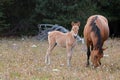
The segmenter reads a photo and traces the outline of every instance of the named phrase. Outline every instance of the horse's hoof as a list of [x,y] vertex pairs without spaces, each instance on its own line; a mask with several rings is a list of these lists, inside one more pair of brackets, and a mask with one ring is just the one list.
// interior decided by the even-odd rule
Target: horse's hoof
[[89,65],[84,66],[87,67],[89,67]]
[[86,64],[85,67],[89,67],[89,64]]

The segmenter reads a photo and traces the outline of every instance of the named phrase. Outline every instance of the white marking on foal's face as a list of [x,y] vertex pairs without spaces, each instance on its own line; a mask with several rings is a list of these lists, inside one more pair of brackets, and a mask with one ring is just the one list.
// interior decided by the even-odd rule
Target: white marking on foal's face
[[78,34],[74,34],[75,38],[77,35]]
[[73,29],[74,34],[72,35],[77,36],[79,28],[79,26],[73,26],[72,31]]

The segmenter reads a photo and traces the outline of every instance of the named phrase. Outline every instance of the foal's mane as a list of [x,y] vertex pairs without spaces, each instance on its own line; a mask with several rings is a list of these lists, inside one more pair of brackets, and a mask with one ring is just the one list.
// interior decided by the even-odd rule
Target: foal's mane
[[99,50],[102,54],[102,40],[100,30],[96,24],[95,20],[97,20],[98,16],[95,16],[92,20],[90,26],[92,27],[91,31],[94,32],[95,36],[98,38],[97,43],[94,47],[95,49],[99,49]]

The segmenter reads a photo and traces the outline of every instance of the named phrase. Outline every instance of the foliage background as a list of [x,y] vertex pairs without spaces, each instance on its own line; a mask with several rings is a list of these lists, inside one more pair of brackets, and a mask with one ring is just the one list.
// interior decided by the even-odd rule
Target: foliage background
[[82,35],[82,32],[85,24],[88,17],[95,14],[99,14],[103,15],[109,19],[110,24],[114,24],[115,21],[117,25],[118,24],[120,20],[120,0],[0,0],[0,36],[13,36],[32,35],[36,35],[38,31],[38,29],[37,25],[43,23],[58,24],[63,26],[70,30],[71,26],[71,24],[70,26],[71,21],[79,20],[81,22],[80,35]]

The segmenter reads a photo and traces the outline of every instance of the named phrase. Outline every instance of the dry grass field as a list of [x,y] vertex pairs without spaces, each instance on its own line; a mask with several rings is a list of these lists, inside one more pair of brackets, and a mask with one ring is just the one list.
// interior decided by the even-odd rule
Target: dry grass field
[[104,47],[108,47],[109,48],[105,51],[104,52],[104,56],[101,61],[102,65],[99,67],[95,69],[91,66],[89,67],[85,67],[86,59],[86,48],[85,44],[82,44],[80,43],[75,47],[74,52],[71,63],[72,63],[72,67],[70,68],[67,67],[66,62],[66,51],[64,48],[56,47],[53,51],[51,55],[51,65],[47,65],[44,63],[44,59],[48,45],[47,41],[41,42],[31,38],[25,38],[19,39],[21,38],[13,39],[4,38],[0,39],[0,80],[120,80],[120,39],[116,38],[117,39],[109,39],[105,42]]

